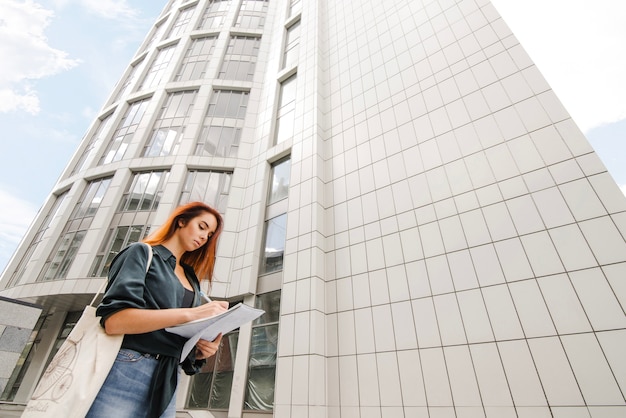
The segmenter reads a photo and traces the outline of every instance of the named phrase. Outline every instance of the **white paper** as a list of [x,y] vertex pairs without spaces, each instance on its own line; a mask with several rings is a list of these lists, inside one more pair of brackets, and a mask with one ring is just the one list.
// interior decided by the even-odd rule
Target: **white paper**
[[240,303],[231,308],[227,311],[215,316],[192,321],[172,327],[165,328],[167,331],[190,339],[184,345],[181,357],[182,362],[195,346],[199,339],[213,341],[220,333],[225,334],[261,316],[265,311],[251,307]]

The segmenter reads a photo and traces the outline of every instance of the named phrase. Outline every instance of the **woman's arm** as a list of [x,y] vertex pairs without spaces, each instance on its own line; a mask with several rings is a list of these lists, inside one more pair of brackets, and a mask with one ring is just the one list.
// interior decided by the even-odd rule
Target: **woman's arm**
[[228,302],[224,301],[213,301],[194,308],[144,309],[131,308],[123,309],[112,314],[104,321],[105,332],[110,335],[123,334],[138,334],[145,333],[177,325],[194,320],[214,316],[228,310]]

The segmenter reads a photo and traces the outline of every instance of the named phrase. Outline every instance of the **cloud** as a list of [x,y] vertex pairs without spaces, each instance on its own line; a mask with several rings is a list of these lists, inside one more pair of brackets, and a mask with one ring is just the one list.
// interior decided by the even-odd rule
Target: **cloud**
[[7,112],[15,110],[22,110],[35,115],[40,111],[37,93],[31,86],[32,81],[47,77],[72,68],[79,64],[78,60],[68,58],[68,54],[49,45],[44,31],[54,16],[53,12],[30,0],[19,2],[15,0],[2,0],[0,4],[0,58],[0,99],[2,103],[0,107],[0,112]]
[[79,2],[90,12],[95,14],[104,18],[115,20],[122,19],[134,19],[138,17],[139,11],[128,5],[126,0],[80,0]]
[[6,190],[0,184],[0,201],[3,205],[3,209],[0,212],[0,272],[2,271],[24,236],[37,213],[37,209],[30,203],[14,195],[10,192]]

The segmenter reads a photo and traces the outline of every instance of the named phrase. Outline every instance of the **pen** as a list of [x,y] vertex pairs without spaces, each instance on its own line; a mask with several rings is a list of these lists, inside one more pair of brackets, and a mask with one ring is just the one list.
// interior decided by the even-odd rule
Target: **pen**
[[201,290],[200,295],[201,297],[206,303],[210,303],[211,301],[211,299],[205,294]]

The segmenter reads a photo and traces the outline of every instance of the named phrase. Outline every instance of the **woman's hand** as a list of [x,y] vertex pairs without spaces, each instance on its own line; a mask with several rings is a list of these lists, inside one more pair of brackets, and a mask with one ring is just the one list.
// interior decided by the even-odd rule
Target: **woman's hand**
[[222,337],[221,332],[216,338],[213,342],[201,339],[196,343],[196,359],[200,360],[205,359],[214,355],[217,351],[219,347]]
[[203,304],[193,308],[195,316],[198,316],[194,319],[201,319],[210,317],[215,316],[224,312],[228,310],[228,305],[229,305],[227,301],[211,301],[211,302]]

